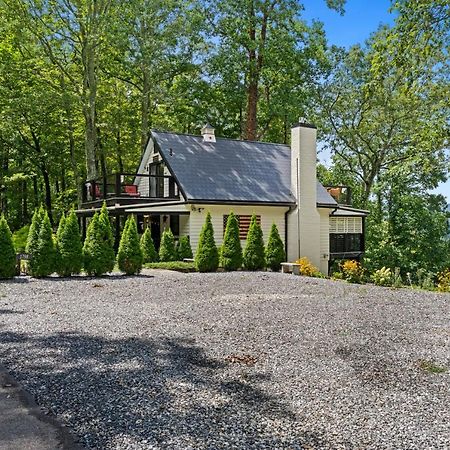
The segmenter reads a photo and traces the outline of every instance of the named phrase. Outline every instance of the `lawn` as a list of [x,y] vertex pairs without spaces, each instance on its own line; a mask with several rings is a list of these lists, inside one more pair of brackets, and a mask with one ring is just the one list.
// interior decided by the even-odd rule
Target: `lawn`
[[0,283],[0,361],[35,397],[39,405],[69,427],[85,447],[114,449],[319,448],[447,448],[450,444],[450,295],[362,286],[286,274],[237,272],[207,274],[146,270],[142,276],[34,280],[26,278]]

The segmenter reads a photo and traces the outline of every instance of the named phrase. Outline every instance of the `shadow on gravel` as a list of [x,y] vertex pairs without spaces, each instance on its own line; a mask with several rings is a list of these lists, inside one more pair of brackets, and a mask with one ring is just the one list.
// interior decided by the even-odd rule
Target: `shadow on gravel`
[[163,337],[156,339],[129,338],[123,339],[107,339],[76,333],[65,333],[37,336],[0,331],[0,355],[6,366],[13,365],[12,375],[36,396],[37,402],[53,414],[65,419],[76,431],[82,444],[90,448],[119,448],[127,442],[142,448],[157,446],[161,448],[224,448],[227,444],[239,448],[323,448],[329,446],[318,434],[302,431],[301,420],[286,402],[267,392],[262,384],[270,382],[270,375],[258,372],[256,366],[250,370],[238,370],[227,361],[208,357],[202,349],[189,339]]
[[5,314],[24,314],[24,311],[19,310],[5,309],[0,309],[0,315]]

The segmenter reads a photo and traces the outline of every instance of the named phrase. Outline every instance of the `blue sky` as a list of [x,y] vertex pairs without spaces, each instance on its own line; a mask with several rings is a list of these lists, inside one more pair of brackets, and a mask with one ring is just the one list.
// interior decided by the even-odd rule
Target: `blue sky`
[[[303,14],[304,18],[309,21],[316,19],[321,21],[324,25],[329,43],[349,48],[352,44],[363,43],[370,35],[374,31],[378,28],[380,24],[393,24],[395,16],[388,11],[391,3],[389,0],[347,0],[345,8],[345,14],[341,16],[340,14],[328,8],[325,0],[301,0],[305,7]],[[450,181],[448,181],[437,188],[435,192],[445,195],[450,203]],[[324,154],[321,159],[327,159]]]

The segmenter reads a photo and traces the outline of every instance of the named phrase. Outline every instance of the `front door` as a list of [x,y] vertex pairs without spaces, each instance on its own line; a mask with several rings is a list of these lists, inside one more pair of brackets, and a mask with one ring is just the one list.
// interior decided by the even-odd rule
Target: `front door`
[[155,246],[155,248],[158,252],[159,249],[161,236],[160,215],[151,215],[150,220],[150,226],[151,236]]

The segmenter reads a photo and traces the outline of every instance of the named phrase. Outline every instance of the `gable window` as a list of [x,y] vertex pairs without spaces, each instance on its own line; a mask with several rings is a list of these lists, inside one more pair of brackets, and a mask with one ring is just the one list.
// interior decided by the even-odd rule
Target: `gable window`
[[[239,225],[239,236],[240,240],[245,240],[247,237],[248,232],[251,220],[252,215],[236,215]],[[223,218],[223,233],[225,233],[226,226],[228,218],[228,215],[224,215]],[[257,214],[256,219],[258,224],[261,225],[261,216]]]

